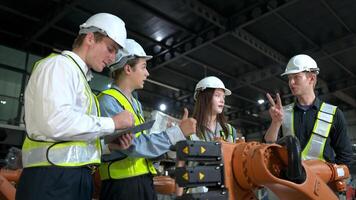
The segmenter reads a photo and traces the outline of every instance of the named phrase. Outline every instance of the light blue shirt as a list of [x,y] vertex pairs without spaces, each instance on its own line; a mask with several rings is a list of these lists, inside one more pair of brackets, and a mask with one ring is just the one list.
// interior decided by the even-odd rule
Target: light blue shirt
[[[115,151],[112,152],[108,155],[103,155],[103,159],[104,161],[123,158],[127,156],[133,157],[154,158],[164,154],[169,151],[171,146],[176,144],[179,141],[186,139],[184,135],[179,127],[171,127],[162,132],[158,133],[148,134],[142,134],[138,137],[136,137],[132,140],[132,144],[127,150]],[[123,111],[123,108],[119,104],[116,99],[111,96],[107,95],[102,95],[99,99],[101,114],[103,116],[110,117],[115,115]],[[133,101],[132,99],[128,98],[134,109],[136,113],[140,113],[141,116],[143,116],[141,104],[137,101]],[[121,91],[115,84],[112,88],[116,89]]]

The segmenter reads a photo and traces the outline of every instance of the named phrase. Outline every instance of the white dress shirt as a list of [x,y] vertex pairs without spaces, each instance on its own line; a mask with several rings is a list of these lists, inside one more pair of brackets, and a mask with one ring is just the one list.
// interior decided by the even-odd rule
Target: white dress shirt
[[[109,117],[97,117],[97,110],[93,99],[93,108],[91,114],[86,114],[89,104],[90,99],[85,95],[86,89],[82,74],[75,62],[79,65],[85,76],[88,81],[91,79],[92,75],[88,67],[82,59],[76,53],[69,51],[63,51],[61,55],[43,59],[31,75],[25,93],[25,114],[26,130],[31,139],[50,141],[90,140],[114,131],[115,127],[113,119]],[[74,63],[68,56],[72,57],[75,61]]]

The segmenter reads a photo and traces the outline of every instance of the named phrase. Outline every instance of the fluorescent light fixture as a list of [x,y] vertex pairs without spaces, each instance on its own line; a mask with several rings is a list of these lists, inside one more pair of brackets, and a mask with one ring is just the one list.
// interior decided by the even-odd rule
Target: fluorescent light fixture
[[225,104],[224,107],[227,107],[225,108],[231,109],[233,107],[230,105]]
[[159,82],[151,79],[146,79],[146,81],[151,83],[157,85],[164,87],[168,89],[170,89],[174,91],[178,92],[181,90],[173,86],[168,85],[164,83]]
[[6,104],[7,103],[6,100],[1,100],[0,103],[2,104]]

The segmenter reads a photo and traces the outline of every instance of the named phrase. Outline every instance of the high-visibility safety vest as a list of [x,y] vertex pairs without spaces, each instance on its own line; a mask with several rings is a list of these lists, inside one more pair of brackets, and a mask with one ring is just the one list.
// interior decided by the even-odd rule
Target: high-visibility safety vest
[[[311,159],[324,160],[323,154],[325,145],[330,132],[331,127],[333,122],[337,107],[333,105],[323,102],[321,105],[317,115],[311,135],[307,144],[302,152],[302,159],[307,160]],[[294,103],[283,107],[284,113],[284,119],[282,125],[283,135],[291,135],[295,136],[295,131],[294,120]]]
[[[125,159],[119,160],[102,163],[99,168],[100,176],[102,180],[113,179],[120,179],[137,176],[150,173],[155,174],[157,173],[151,161],[144,158],[126,157]],[[115,89],[109,89],[102,92],[98,97],[103,95],[107,95],[111,96],[116,99],[119,104],[123,109],[128,111],[134,115],[135,125],[138,125],[144,123],[144,119],[141,114],[142,112],[139,107],[138,101],[133,98],[139,110],[136,112],[133,106],[130,101],[126,97],[126,96],[119,91]],[[135,137],[139,137],[142,134],[146,134],[146,130],[141,132],[135,133]]]
[[[228,124],[227,123],[228,133],[228,138],[226,138],[226,137],[223,130],[220,130],[220,134],[223,138],[225,141],[234,142],[236,138],[234,137],[237,137],[233,135],[233,129],[232,125]],[[230,137],[231,141],[229,139]]]
[[[55,142],[36,140],[31,138],[27,135],[24,142],[22,149],[22,156],[23,166],[28,167],[49,166],[51,165],[67,167],[75,167],[82,166],[90,164],[100,164],[101,160],[101,146],[99,138],[88,141],[67,141]],[[85,94],[89,100],[89,104],[87,109],[86,114],[91,115],[97,114],[99,117],[100,113],[98,101],[96,97],[92,92],[83,72],[80,67],[73,58],[68,55],[51,54],[47,57],[36,62],[34,66],[33,71],[35,71],[39,63],[46,59],[56,56],[65,56],[72,61],[78,70],[81,75],[81,80],[85,86]]]
[[[231,142],[235,142],[236,136],[236,134],[234,137],[233,132],[234,132],[233,129],[235,129],[231,126],[233,125],[227,124],[226,123],[228,131],[228,136],[227,138],[222,128],[219,132],[220,135],[219,135],[224,141]],[[196,134],[194,134],[188,137],[190,137],[190,140],[201,140]],[[203,136],[205,141],[207,141],[206,137],[205,139],[205,133]]]

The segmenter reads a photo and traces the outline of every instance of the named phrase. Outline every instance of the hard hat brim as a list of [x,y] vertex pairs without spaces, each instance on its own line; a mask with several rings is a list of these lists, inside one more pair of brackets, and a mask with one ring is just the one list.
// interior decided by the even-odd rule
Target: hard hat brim
[[308,71],[310,70],[293,70],[282,73],[280,76],[286,76],[284,75],[294,74],[302,72],[316,72],[314,73],[319,74],[319,68],[317,68],[313,70]]
[[[114,63],[109,66],[109,69],[111,73],[121,68],[127,63],[129,59],[126,59],[124,58]],[[136,56],[135,54],[135,57],[140,58],[142,58],[146,60],[146,61],[152,59],[153,56],[148,55],[144,56]]]
[[147,56],[135,56],[139,58],[144,58],[145,60],[149,60],[153,58],[153,56],[149,55],[145,55]]
[[232,93],[229,89],[223,88],[221,88],[225,90],[225,96],[228,96],[232,94]]
[[[228,96],[232,94],[231,90],[230,90],[226,88],[212,88],[215,89],[223,89],[224,91],[225,96]],[[195,91],[193,96],[194,100],[197,100],[197,97],[198,91],[202,91],[208,88],[210,87],[208,87],[203,89],[197,90]]]

